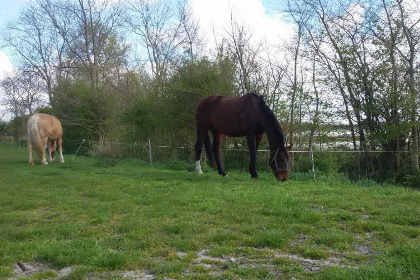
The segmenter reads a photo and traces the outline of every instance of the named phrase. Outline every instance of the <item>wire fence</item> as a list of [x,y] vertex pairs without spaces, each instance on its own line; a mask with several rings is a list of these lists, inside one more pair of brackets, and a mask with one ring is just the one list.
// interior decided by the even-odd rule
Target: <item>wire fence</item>
[[[399,181],[404,180],[405,176],[411,172],[411,154],[407,151],[365,151],[343,150],[321,150],[307,151],[292,151],[293,159],[291,168],[292,172],[319,174],[326,174],[343,173],[352,179],[373,178],[382,181]],[[81,139],[79,140],[64,140],[64,153],[74,156],[82,155],[117,158],[134,158],[152,164],[169,163],[174,164],[178,163],[194,165],[195,157],[195,152],[193,143],[184,146],[156,145],[151,141],[129,143],[125,142],[99,141]],[[249,168],[249,154],[247,149],[224,146],[222,152],[225,170],[239,170],[247,172]],[[257,169],[270,171],[268,165],[269,159],[269,149],[259,149],[257,157]],[[26,139],[14,140],[9,139],[12,144],[22,149],[26,147],[27,143]],[[203,147],[202,164],[206,166],[206,155]]]

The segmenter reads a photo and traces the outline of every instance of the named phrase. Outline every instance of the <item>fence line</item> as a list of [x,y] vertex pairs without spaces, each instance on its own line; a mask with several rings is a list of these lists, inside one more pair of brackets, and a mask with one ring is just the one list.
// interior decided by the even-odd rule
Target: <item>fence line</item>
[[[187,147],[183,146],[179,146],[159,145],[154,146],[151,142],[151,138],[148,141],[143,143],[139,142],[121,142],[105,141],[89,140],[85,140],[91,143],[106,144],[125,145],[129,144],[130,145],[144,145],[148,147],[149,143],[155,148],[163,148],[186,149],[191,149],[195,147],[193,146]],[[313,154],[314,153],[410,153],[411,151],[404,150],[396,151],[372,150],[363,151],[361,150],[312,150]],[[221,150],[230,151],[242,151],[249,152],[249,149],[241,149],[233,148],[223,149]],[[291,150],[290,153],[310,153],[311,150]],[[270,150],[266,149],[260,149],[256,152],[270,152]],[[65,142],[80,142],[80,140],[68,140]]]
[[[79,143],[84,140],[90,144],[96,144],[119,145],[134,145],[138,146],[141,145],[146,146],[148,149],[150,145],[155,148],[163,148],[186,149],[192,149],[195,147],[193,146],[188,147],[184,146],[156,145],[155,147],[149,138],[147,142],[141,143],[143,142],[122,142],[90,140],[81,139],[83,140],[64,140],[63,142],[64,146],[66,142],[75,142]],[[290,153],[312,153],[310,152],[317,153],[411,153],[412,151],[403,150],[397,151],[372,150],[363,151],[361,150],[291,150]],[[221,150],[228,151],[240,151],[249,152],[249,149],[243,149],[231,148],[223,149]],[[270,152],[270,150],[266,149],[260,149],[256,152]],[[19,138],[18,143],[19,149],[21,146],[21,141],[24,142],[25,140]]]
[[[75,142],[80,143],[81,141],[95,144],[128,145],[138,145],[136,146],[142,145],[148,148],[150,144],[153,148],[164,148],[185,149],[193,149],[194,146],[187,147],[183,146],[179,146],[159,145],[154,146],[149,138],[148,141],[143,143],[141,142],[119,142],[109,141],[87,140],[83,139],[81,140],[64,140],[63,142],[64,146],[66,142]],[[403,150],[397,151],[372,150],[363,151],[361,150],[291,150],[290,153],[312,153],[310,152],[317,153],[411,153],[412,151]],[[223,149],[221,150],[228,151],[240,151],[249,152],[249,149],[243,149],[231,148]],[[270,150],[266,149],[260,149],[256,152],[270,152]],[[26,143],[26,140],[20,139],[17,141],[20,148],[21,146],[21,141]]]
[[[410,174],[411,166],[411,151],[406,150],[400,151],[392,151],[370,150],[366,151],[356,150],[326,150],[301,150],[289,151],[294,154],[293,165],[294,172],[312,173],[340,171],[355,179],[376,176],[382,179],[394,179],[401,174]],[[180,146],[172,145],[153,145],[152,139],[139,142],[104,141],[88,140],[72,140],[63,140],[64,151],[76,156],[81,154],[95,156],[102,156],[115,158],[122,157],[127,157],[142,160],[151,164],[158,163],[170,163],[172,168],[179,168],[169,162],[177,162],[181,167],[185,163],[192,164],[195,160],[194,144]],[[237,148],[227,145],[221,149],[225,164],[227,169],[247,170],[249,165],[248,149],[244,147]],[[258,150],[257,166],[264,169],[269,160],[270,150],[265,148]],[[0,141],[10,142],[15,146],[26,147],[26,139],[17,140],[0,138]],[[207,166],[206,155],[203,147],[203,165]]]

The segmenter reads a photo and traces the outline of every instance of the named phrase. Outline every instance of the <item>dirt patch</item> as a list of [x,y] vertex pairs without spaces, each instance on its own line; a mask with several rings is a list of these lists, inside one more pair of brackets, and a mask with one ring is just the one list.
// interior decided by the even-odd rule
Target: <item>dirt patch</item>
[[55,272],[58,276],[59,278],[64,277],[71,273],[72,272],[74,268],[72,267],[67,267],[57,270],[59,269],[51,269],[47,264],[37,263],[27,263],[19,262],[15,264],[13,271],[13,277],[8,279],[17,279],[25,277],[30,277],[36,274],[43,273],[50,271]]
[[[209,255],[209,250],[203,250],[196,252],[196,257],[192,260],[188,269],[183,272],[187,276],[197,265],[209,270],[208,273],[213,276],[218,275],[222,275],[224,271],[232,265],[239,268],[263,268],[273,273],[273,275],[277,275],[281,272],[277,266],[273,264],[273,260],[280,258],[293,261],[301,267],[304,271],[311,272],[316,272],[329,267],[336,267],[353,269],[357,269],[359,266],[345,264],[346,258],[339,255],[335,255],[327,259],[322,260],[305,258],[299,255],[290,254],[274,250],[266,249],[253,249],[268,252],[270,256],[262,258],[257,257],[255,258],[244,256],[225,255],[220,257],[214,257]],[[74,267],[67,267],[60,269],[52,269],[49,265],[40,263],[20,263],[15,265],[13,272],[13,277],[8,280],[19,279],[25,277],[30,277],[36,274],[51,271],[55,273],[59,279],[70,274],[74,269]],[[92,272],[85,278],[91,280],[102,279],[111,277],[138,280],[153,280],[157,277],[142,270],[130,270],[128,271],[115,271],[100,273]],[[354,243],[353,245],[359,254],[366,255],[370,255],[374,253],[370,246],[366,245],[362,245]],[[177,251],[176,255],[181,258],[187,256],[187,253]]]
[[344,260],[340,258],[336,257],[331,257],[325,260],[317,260],[305,258],[295,255],[278,253],[274,255],[278,258],[283,258],[293,260],[301,264],[301,265],[305,271],[318,271],[326,267],[336,267],[347,268],[356,269],[359,267],[355,266],[350,266],[343,263]]
[[198,256],[197,260],[198,262],[202,262],[204,260],[216,262],[227,263],[228,261],[227,259],[223,258],[216,257],[212,257],[208,255],[208,250],[200,250],[202,251],[197,252],[197,256]]
[[[22,278],[27,278],[32,276],[36,274],[43,273],[50,271],[55,272],[58,278],[63,278],[70,274],[74,269],[74,267],[65,267],[61,269],[52,269],[49,265],[40,263],[24,263],[20,262],[15,264],[13,271],[13,277],[8,280],[14,280]],[[109,277],[110,275],[123,278],[135,280],[152,280],[156,279],[156,277],[143,271],[137,271],[131,270],[129,271],[119,271],[107,272],[99,274],[93,273],[85,278],[88,279],[103,279]]]
[[152,280],[156,279],[153,275],[145,273],[146,272],[134,271],[126,271],[122,273],[122,277],[124,278],[136,280]]
[[305,258],[297,255],[283,253],[270,250],[273,254],[274,258],[253,259],[242,257],[225,256],[219,257],[212,257],[208,255],[208,250],[204,250],[197,252],[197,262],[210,261],[219,263],[224,264],[230,263],[234,263],[239,265],[239,267],[259,267],[272,268],[274,269],[271,263],[275,257],[276,258],[280,258],[292,260],[300,264],[301,267],[306,271],[315,272],[327,267],[339,267],[344,268],[357,269],[359,266],[351,266],[344,263],[344,258],[334,256],[324,260],[318,260]]
[[362,255],[369,256],[373,255],[375,252],[370,245],[354,243],[352,243],[352,244],[356,250],[356,252]]

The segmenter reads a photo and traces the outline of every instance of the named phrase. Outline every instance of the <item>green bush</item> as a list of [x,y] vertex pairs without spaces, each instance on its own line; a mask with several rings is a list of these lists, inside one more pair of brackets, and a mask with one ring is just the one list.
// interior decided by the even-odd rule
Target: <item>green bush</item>
[[[339,172],[341,165],[339,156],[333,153],[314,153],[314,167],[316,172],[321,172],[327,174],[335,174]],[[299,172],[306,173],[312,171],[312,160],[309,154],[304,154],[302,155],[295,155],[294,161],[294,165],[293,172]]]
[[402,181],[401,183],[405,186],[417,189],[420,189],[420,174],[415,174],[417,175],[407,175],[403,176]]

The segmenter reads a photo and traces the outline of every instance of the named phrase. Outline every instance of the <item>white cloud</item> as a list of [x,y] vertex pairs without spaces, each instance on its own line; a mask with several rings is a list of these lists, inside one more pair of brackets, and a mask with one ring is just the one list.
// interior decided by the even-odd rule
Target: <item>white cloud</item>
[[200,22],[200,26],[207,41],[208,49],[215,48],[215,39],[220,40],[221,36],[229,29],[231,17],[240,24],[250,29],[253,33],[253,37],[256,42],[265,41],[270,45],[274,46],[279,45],[283,40],[287,41],[291,39],[294,33],[294,29],[292,25],[282,20],[280,15],[270,15],[265,9],[261,0],[190,0],[190,4],[195,18]]
[[1,80],[8,74],[12,73],[13,71],[13,66],[9,59],[4,52],[0,50],[0,80]]
[[[0,50],[0,82],[7,74],[11,74],[13,71],[13,66],[6,54]],[[0,90],[0,119],[10,120],[11,118],[10,114],[7,114],[6,110],[5,109],[1,104],[1,100],[3,99],[3,95],[1,87]]]

